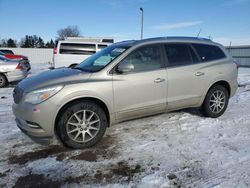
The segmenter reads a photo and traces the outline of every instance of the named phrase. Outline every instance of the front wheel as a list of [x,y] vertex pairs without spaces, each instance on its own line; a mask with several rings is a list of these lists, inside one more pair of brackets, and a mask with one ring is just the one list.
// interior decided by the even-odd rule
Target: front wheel
[[106,130],[108,124],[106,115],[102,108],[95,103],[87,101],[76,102],[78,103],[73,103],[66,108],[59,119],[57,129],[57,133],[63,144],[69,147],[77,149],[81,149],[93,146],[95,144],[102,138]]
[[216,85],[209,90],[202,106],[202,111],[204,115],[209,117],[216,118],[222,115],[225,111],[227,107],[229,99],[229,95],[228,91],[224,86],[220,85]]

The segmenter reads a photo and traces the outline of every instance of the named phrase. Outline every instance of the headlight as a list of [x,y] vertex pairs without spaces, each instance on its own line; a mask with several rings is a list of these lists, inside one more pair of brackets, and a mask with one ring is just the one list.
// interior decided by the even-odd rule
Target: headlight
[[60,91],[63,87],[64,86],[56,86],[54,87],[46,88],[38,90],[36,90],[26,94],[24,101],[25,102],[33,104],[37,104],[42,102],[48,99]]

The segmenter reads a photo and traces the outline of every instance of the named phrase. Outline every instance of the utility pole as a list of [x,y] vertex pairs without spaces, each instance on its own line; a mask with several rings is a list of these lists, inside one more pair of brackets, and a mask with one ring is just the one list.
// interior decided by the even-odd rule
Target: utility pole
[[143,8],[140,8],[141,14],[141,41],[143,38],[143,23],[144,19],[143,21],[144,12]]

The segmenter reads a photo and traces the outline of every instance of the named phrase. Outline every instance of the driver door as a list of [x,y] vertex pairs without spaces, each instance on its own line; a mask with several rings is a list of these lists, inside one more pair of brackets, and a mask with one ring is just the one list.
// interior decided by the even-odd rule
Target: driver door
[[116,113],[116,119],[120,121],[158,113],[166,111],[167,85],[167,73],[164,64],[162,56],[161,49],[160,45],[147,45],[139,48],[130,53],[119,65],[128,63],[132,64],[134,68],[131,72],[127,73],[120,73],[116,71],[113,75],[114,106]]

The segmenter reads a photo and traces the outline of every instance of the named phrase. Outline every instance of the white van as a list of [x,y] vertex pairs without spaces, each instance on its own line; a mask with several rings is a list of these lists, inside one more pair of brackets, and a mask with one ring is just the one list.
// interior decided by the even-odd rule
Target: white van
[[114,42],[114,39],[110,38],[91,38],[73,37],[69,37],[64,40],[58,42],[57,46],[54,48],[53,65],[51,65],[55,68],[61,67],[65,66],[66,67],[80,63],[87,58],[93,54],[106,47]]

